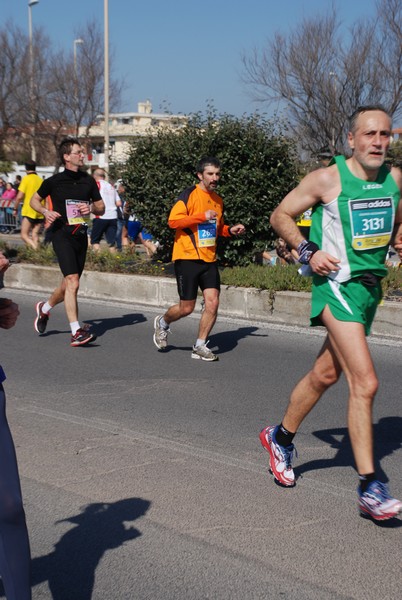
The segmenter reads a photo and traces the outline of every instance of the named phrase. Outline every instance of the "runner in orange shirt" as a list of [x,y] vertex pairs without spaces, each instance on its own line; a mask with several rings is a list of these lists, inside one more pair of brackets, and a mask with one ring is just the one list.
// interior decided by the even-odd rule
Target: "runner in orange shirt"
[[229,237],[245,233],[245,227],[241,224],[230,226],[224,224],[222,199],[215,191],[220,178],[220,163],[215,157],[203,157],[197,166],[197,175],[199,183],[183,191],[178,198],[171,211],[168,222],[170,227],[176,231],[172,258],[174,264],[180,303],[171,306],[165,314],[157,316],[154,321],[154,343],[159,350],[165,350],[167,346],[167,337],[170,324],[192,313],[195,307],[199,287],[203,291],[204,307],[199,326],[198,337],[192,349],[192,358],[215,362],[219,358],[207,347],[207,338],[216,320],[219,305],[220,279],[216,258],[217,242],[219,236]]

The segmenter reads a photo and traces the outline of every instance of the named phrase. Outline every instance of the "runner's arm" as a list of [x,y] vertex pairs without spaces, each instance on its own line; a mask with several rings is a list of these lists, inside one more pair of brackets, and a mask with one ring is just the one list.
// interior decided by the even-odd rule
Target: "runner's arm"
[[296,224],[297,217],[305,211],[321,201],[322,197],[321,191],[326,182],[320,170],[308,174],[281,202],[276,208],[271,215],[270,222],[279,237],[283,238],[289,246],[296,249],[301,242],[305,239]]
[[17,211],[18,209],[18,207],[21,201],[23,201],[23,200],[25,196],[24,192],[20,191],[19,190],[14,200],[14,209],[12,210]]
[[[296,218],[303,212],[321,202],[325,198],[338,195],[335,191],[338,180],[337,170],[329,168],[316,170],[304,177],[300,184],[285,197],[271,215],[270,222],[277,234],[292,248],[299,251],[301,243],[306,241],[296,223]],[[319,249],[315,246],[314,252],[310,257],[310,265],[313,271],[321,275],[327,275],[332,271],[338,270],[339,259]],[[313,246],[311,242],[307,244]]]
[[30,205],[32,209],[41,214],[45,216],[46,221],[47,225],[51,223],[62,216],[56,211],[50,210],[46,208],[43,204],[43,199],[36,191],[32,197],[30,201]]
[[90,205],[88,215],[91,211],[91,213],[97,216],[101,216],[104,214],[105,210],[105,206],[104,202],[101,198],[100,200],[94,200]]
[[181,229],[186,227],[190,227],[197,224],[205,222],[209,217],[206,216],[206,212],[190,215],[187,213],[187,209],[185,204],[182,200],[178,200],[173,207],[171,211],[169,216],[168,223],[169,227],[173,229]]

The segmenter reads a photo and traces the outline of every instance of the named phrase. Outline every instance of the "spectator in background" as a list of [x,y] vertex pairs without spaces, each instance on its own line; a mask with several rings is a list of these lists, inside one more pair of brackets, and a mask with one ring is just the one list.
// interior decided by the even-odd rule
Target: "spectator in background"
[[[121,201],[121,205],[117,207],[117,228],[115,241],[117,250],[120,251],[122,250],[123,242],[123,229],[125,222],[124,208],[125,202],[125,188],[123,182],[119,182],[117,189],[117,193]],[[128,239],[127,242],[128,245]]]
[[288,244],[287,244],[283,238],[277,238],[275,245],[276,253],[280,261],[280,265],[294,264],[298,261],[297,257],[293,254],[292,250]]
[[97,184],[105,206],[105,211],[103,215],[99,216],[95,216],[92,223],[91,240],[92,249],[96,252],[100,250],[100,242],[104,234],[111,253],[116,253],[117,217],[117,208],[121,207],[122,203],[116,189],[109,183],[105,179],[105,171],[98,167],[93,174],[93,176]]
[[17,193],[15,189],[13,188],[11,183],[7,182],[5,190],[1,196],[0,219],[0,232],[5,233],[9,233],[10,231],[9,226],[13,227],[12,219],[9,218],[13,211],[13,201]]
[[30,201],[32,197],[42,184],[43,180],[36,172],[36,163],[32,161],[25,164],[26,175],[21,181],[15,201],[13,215],[17,218],[19,205],[22,200],[23,202],[21,213],[22,220],[21,223],[21,231],[20,235],[22,240],[29,246],[36,250],[39,246],[39,232],[44,223],[44,218],[42,214],[33,209],[30,205]]
[[[135,248],[136,244],[141,243],[144,247],[149,258],[152,258],[157,252],[159,245],[159,241],[154,241],[154,237],[145,229],[139,219],[137,218],[128,202],[124,201],[123,212],[124,221],[122,229],[122,245],[126,250],[128,247]],[[123,190],[123,196],[124,198],[125,188],[122,183],[119,188]]]
[[15,198],[17,193],[10,182],[7,182],[5,191],[1,197],[2,203],[0,219],[0,223],[6,225],[6,227],[2,227],[1,230],[2,232],[9,233],[14,226],[13,218],[10,218],[13,213],[13,201]]
[[12,182],[7,182],[6,184],[6,188],[2,195],[2,199],[12,200],[16,197],[17,193],[18,192],[14,189],[12,184],[10,183]]
[[151,258],[155,255],[159,246],[159,242],[153,241],[153,236],[145,229],[140,221],[139,221],[134,214],[129,216],[127,223],[127,233],[129,242],[134,246],[139,243],[143,245],[146,251],[148,257]]
[[13,184],[13,187],[17,192],[22,179],[20,175],[16,175],[15,180]]

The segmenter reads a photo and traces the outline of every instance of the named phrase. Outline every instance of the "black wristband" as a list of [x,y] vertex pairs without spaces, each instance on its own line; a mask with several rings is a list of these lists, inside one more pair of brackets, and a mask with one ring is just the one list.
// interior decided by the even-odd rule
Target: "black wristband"
[[319,246],[311,241],[304,240],[298,245],[297,250],[299,257],[299,263],[308,265],[313,254],[319,250]]

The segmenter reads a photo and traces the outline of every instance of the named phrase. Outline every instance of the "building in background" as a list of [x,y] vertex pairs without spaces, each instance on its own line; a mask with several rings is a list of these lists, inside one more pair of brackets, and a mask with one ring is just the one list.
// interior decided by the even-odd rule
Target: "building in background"
[[[127,158],[130,146],[135,138],[151,134],[155,134],[162,129],[179,129],[185,126],[188,120],[188,116],[163,113],[153,113],[151,101],[139,102],[137,112],[113,113],[109,114],[109,161],[115,163],[124,163]],[[104,167],[104,136],[105,132],[104,115],[98,115],[95,124],[91,126],[88,131],[86,127],[80,127],[79,136],[87,150],[87,165],[93,168],[97,166]]]

